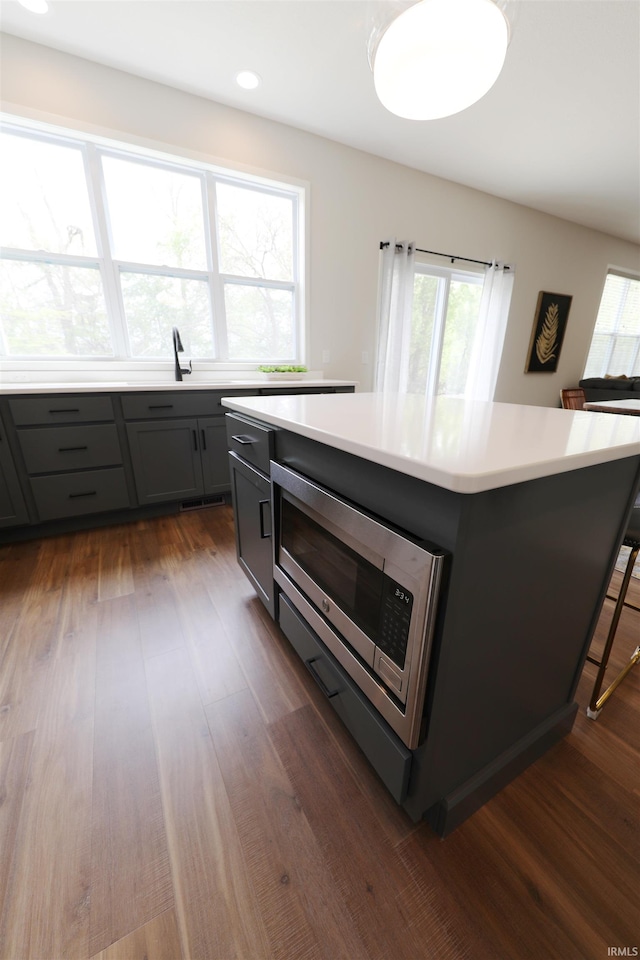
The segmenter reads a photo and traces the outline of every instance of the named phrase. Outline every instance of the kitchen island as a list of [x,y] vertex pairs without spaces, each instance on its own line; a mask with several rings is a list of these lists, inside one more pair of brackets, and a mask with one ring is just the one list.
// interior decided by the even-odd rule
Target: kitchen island
[[[318,636],[322,613],[305,618],[275,591],[271,611],[298,652],[314,648],[327,662],[337,680],[328,698],[394,796],[414,820],[425,816],[439,835],[447,834],[571,729],[577,709],[574,694],[640,480],[640,421],[631,417],[440,398],[428,407],[420,397],[356,394],[351,396],[238,398],[221,401],[247,426],[246,437],[234,427],[234,436],[247,442],[253,429],[267,435],[271,461],[306,478],[362,512],[443,550],[446,561],[430,653],[420,742],[408,751],[372,706],[367,704]],[[265,532],[265,483],[259,499],[261,536]],[[341,706],[342,685],[359,713]],[[279,517],[274,510],[272,526],[277,561]],[[404,758],[403,779],[397,776],[399,757]]]

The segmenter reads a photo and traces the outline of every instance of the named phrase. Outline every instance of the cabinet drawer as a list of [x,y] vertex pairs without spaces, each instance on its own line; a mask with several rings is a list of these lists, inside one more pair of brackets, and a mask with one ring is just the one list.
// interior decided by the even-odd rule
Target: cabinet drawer
[[213,411],[214,415],[223,415],[228,412],[228,408],[221,403],[223,397],[234,399],[242,397],[254,396],[258,396],[259,392],[258,389],[239,390],[235,391],[227,389],[224,389],[214,395],[214,400]]
[[216,413],[215,406],[216,395],[206,391],[183,393],[176,390],[167,392],[146,394],[140,393],[122,395],[122,402],[124,417],[129,420],[142,419],[207,416]]
[[114,415],[111,397],[105,395],[97,396],[77,395],[69,396],[58,396],[19,398],[11,399],[9,403],[14,422],[18,426],[39,424],[114,420]]
[[40,520],[44,521],[61,518],[102,512],[129,507],[130,503],[123,468],[113,468],[100,470],[33,478],[31,484]]
[[20,442],[28,472],[33,473],[55,472],[121,464],[122,457],[116,428],[114,424],[50,427],[19,431]]
[[270,461],[273,455],[274,447],[274,430],[254,422],[237,414],[226,414],[228,449],[253,465],[266,474],[270,475]]
[[279,595],[279,621],[281,629],[303,661],[316,682],[396,801],[402,803],[407,793],[412,760],[412,754],[375,710],[320,640],[290,603],[284,594]]

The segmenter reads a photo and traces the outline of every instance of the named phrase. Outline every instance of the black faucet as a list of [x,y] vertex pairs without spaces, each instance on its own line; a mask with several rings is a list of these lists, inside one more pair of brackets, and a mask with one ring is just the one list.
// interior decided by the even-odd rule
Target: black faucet
[[175,377],[176,381],[182,381],[183,377],[183,374],[192,374],[192,365],[190,360],[188,368],[182,368],[178,358],[178,353],[184,351],[179,332],[177,327],[172,327],[172,333],[175,367]]

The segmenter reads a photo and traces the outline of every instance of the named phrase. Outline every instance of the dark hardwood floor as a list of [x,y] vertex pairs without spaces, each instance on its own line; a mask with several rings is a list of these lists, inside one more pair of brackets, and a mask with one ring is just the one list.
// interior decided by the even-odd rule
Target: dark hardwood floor
[[[578,692],[580,710],[573,732],[442,842],[425,824],[414,825],[389,797],[236,566],[231,509],[218,507],[177,516],[0,547],[0,956],[4,960],[267,960],[605,960],[611,947],[640,947],[638,884],[640,773],[640,666],[628,676],[594,723],[584,715],[596,669],[587,663]],[[640,640],[640,613],[624,612],[611,663],[621,667]],[[601,644],[612,605],[607,601],[594,646]],[[633,580],[631,593],[640,603],[640,580]]]

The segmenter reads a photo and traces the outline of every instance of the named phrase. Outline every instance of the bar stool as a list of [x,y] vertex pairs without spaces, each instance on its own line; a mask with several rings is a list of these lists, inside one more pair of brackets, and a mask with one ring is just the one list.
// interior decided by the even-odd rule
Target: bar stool
[[640,659],[640,644],[633,652],[629,661],[603,694],[600,694],[621,613],[624,606],[640,612],[640,607],[626,600],[626,595],[634,566],[640,552],[640,494],[634,506],[623,542],[622,544],[631,548],[617,599],[607,594],[608,599],[616,599],[612,620],[600,661],[587,655],[587,660],[599,667],[590,702],[586,712],[589,718],[595,720],[598,716],[602,708],[617,687]]

